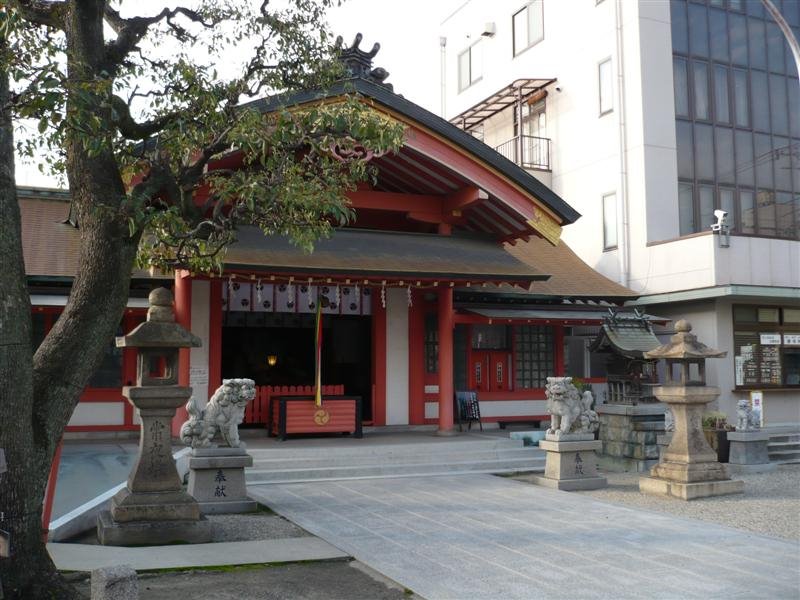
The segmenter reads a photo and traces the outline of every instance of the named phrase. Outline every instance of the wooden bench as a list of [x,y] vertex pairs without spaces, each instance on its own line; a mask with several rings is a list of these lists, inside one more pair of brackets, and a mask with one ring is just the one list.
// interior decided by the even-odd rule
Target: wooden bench
[[269,436],[277,436],[282,442],[290,435],[296,434],[345,433],[352,434],[357,438],[362,438],[362,412],[360,396],[338,395],[323,395],[321,406],[316,406],[314,396],[273,396],[270,400],[268,430]]

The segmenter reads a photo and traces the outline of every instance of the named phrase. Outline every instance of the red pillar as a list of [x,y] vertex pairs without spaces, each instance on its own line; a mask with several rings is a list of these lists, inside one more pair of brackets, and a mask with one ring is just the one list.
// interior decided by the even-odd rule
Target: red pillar
[[[188,273],[184,271],[175,271],[174,300],[176,322],[186,329],[191,331],[191,279]],[[178,375],[178,385],[185,386],[190,386],[190,348],[181,348],[179,352]],[[179,407],[172,423],[172,436],[179,436],[181,425],[188,419],[188,415],[184,407]]]
[[454,424],[453,401],[454,397],[453,382],[453,330],[454,326],[453,293],[452,287],[439,290],[438,298],[438,362],[439,398],[438,435],[450,435],[454,433]]
[[222,288],[223,282],[219,279],[210,279],[209,324],[209,346],[208,350],[209,364],[209,386],[208,388],[210,396],[221,384],[221,355],[222,319]]
[[372,288],[373,333],[372,331],[373,353],[373,423],[377,426],[384,426],[386,422],[387,384],[387,318],[386,310],[379,301],[380,295],[380,288]]

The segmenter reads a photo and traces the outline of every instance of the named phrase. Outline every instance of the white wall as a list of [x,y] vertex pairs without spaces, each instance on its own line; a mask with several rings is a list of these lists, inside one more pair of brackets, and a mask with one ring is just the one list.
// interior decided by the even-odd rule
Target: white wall
[[[762,238],[732,237],[730,249],[720,249],[715,236],[679,237],[677,168],[669,1],[644,1],[544,0],[544,40],[513,58],[511,16],[526,3],[499,3],[488,0],[471,0],[441,25],[441,34],[447,37],[446,81],[448,117],[452,117],[520,78],[558,78],[547,90],[547,134],[552,140],[552,189],[583,215],[576,223],[563,229],[563,238],[591,267],[645,295],[731,284],[800,287],[800,242]],[[459,94],[457,55],[478,38],[486,22],[495,22],[497,31],[493,38],[483,38],[483,78]],[[623,97],[615,88],[614,111],[599,117],[597,64],[611,56],[615,86],[623,85]],[[610,192],[617,193],[619,250],[603,251],[601,197]],[[486,122],[485,140],[494,147],[512,136],[512,112],[506,111]],[[626,278],[623,245],[627,218],[630,241],[629,267]],[[620,160],[621,108],[624,103],[625,160]],[[615,8],[620,9],[622,61],[618,50]],[[622,209],[623,179],[628,205],[627,216]]]
[[407,425],[409,421],[409,381],[408,298],[406,289],[386,289],[386,343],[387,347],[386,358],[386,425]]
[[126,402],[110,401],[108,402],[79,402],[76,407],[69,421],[68,426],[124,425],[124,413]]
[[209,362],[208,355],[210,324],[209,326],[210,310],[210,283],[205,281],[192,280],[191,307],[191,332],[201,339],[201,347],[190,349],[190,384],[193,389],[193,394],[201,406],[204,406],[209,397],[208,380],[208,372]]

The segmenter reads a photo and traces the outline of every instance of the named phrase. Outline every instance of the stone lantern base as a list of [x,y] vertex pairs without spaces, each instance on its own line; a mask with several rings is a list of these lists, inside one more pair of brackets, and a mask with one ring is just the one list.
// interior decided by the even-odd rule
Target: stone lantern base
[[607,486],[607,480],[597,474],[597,462],[596,451],[602,449],[602,442],[594,439],[594,434],[569,434],[558,437],[548,434],[545,440],[539,441],[539,447],[546,451],[545,476],[535,476],[531,479],[538,485],[566,491],[587,490],[598,489]]
[[98,540],[102,545],[121,546],[137,546],[166,545],[180,543],[188,543],[193,544],[210,542],[212,538],[212,523],[203,517],[197,520],[170,520],[118,522],[113,519],[109,510],[98,514],[97,529]]
[[641,477],[639,481],[639,488],[641,492],[658,495],[670,496],[684,500],[690,500],[700,498],[740,493],[744,493],[744,482],[740,480],[718,480],[689,483],[685,483],[653,477]]

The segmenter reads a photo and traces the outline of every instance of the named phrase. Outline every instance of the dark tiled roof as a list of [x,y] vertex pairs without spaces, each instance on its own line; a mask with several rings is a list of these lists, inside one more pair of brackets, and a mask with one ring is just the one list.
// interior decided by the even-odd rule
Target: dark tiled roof
[[318,241],[312,253],[306,253],[282,236],[265,237],[256,227],[243,227],[239,232],[239,241],[230,247],[225,258],[226,269],[251,270],[274,273],[324,273],[335,275],[378,276],[444,280],[514,282],[527,287],[531,281],[546,279],[548,274],[513,257],[491,238],[472,235],[442,235],[347,229],[341,229],[334,232],[331,238]]

